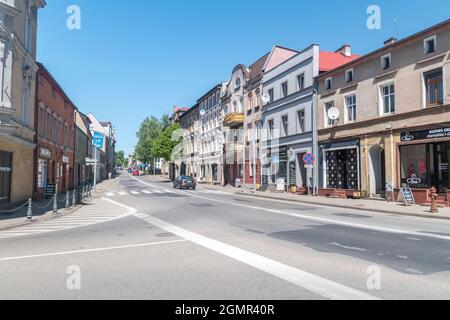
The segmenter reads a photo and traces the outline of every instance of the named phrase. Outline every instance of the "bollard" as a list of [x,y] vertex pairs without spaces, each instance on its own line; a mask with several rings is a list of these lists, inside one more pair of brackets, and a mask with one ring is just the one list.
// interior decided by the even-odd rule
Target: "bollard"
[[92,187],[93,186],[89,185],[89,195],[90,199],[92,196]]
[[33,199],[29,198],[28,203],[27,220],[27,222],[32,222],[32,200]]
[[68,190],[66,193],[66,198],[65,196],[66,201],[65,205],[66,209],[70,208],[70,203],[69,196],[70,192]]
[[57,193],[55,193],[53,201],[53,214],[56,215],[58,214],[58,208],[57,197]]
[[431,206],[430,213],[437,213],[439,212],[437,204],[437,191],[435,187],[432,187],[431,190]]
[[72,195],[72,206],[76,206],[76,188],[74,188]]

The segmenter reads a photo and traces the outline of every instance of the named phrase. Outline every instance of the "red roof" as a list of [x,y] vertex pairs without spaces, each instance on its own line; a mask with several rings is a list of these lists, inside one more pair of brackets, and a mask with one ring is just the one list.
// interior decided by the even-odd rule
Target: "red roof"
[[331,70],[348,63],[360,57],[359,55],[355,55],[347,56],[340,52],[320,52],[320,64],[319,71],[321,72],[325,72]]

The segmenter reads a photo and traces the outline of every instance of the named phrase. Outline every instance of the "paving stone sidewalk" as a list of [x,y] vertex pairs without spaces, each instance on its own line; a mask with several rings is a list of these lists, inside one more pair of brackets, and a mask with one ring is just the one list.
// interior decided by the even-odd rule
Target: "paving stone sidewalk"
[[[98,184],[96,193],[91,195],[94,197],[68,209],[65,208],[65,194],[60,194],[58,197],[58,217],[70,214],[75,212],[82,208],[94,198],[100,198],[104,196],[105,192],[111,188],[116,182],[118,178],[112,178],[114,179],[104,181]],[[28,206],[27,205],[16,211],[4,212],[0,212],[0,230],[10,229],[28,224],[27,217]],[[55,218],[53,214],[53,202],[50,199],[33,203],[33,223],[37,222],[50,220]]]
[[[406,206],[400,203],[381,201],[383,200],[359,199],[342,199],[323,197],[316,197],[283,193],[274,193],[269,191],[253,193],[250,186],[246,186],[242,188],[237,188],[230,186],[223,186],[204,184],[198,184],[198,190],[213,190],[248,196],[259,197],[267,199],[280,200],[308,204],[320,205],[373,212],[423,217],[427,218],[446,219],[450,219],[450,208],[439,208],[439,213],[435,214],[430,213],[430,207],[417,205],[413,206]],[[168,181],[168,178],[164,176],[153,176],[160,180]]]

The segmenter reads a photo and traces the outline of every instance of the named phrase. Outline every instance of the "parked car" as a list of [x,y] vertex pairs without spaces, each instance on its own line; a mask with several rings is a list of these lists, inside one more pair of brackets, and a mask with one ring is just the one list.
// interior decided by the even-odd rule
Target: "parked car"
[[139,170],[134,170],[132,173],[133,176],[140,176],[140,174]]
[[180,176],[174,180],[173,185],[175,189],[190,189],[195,190],[196,188],[196,182],[194,178],[187,176]]

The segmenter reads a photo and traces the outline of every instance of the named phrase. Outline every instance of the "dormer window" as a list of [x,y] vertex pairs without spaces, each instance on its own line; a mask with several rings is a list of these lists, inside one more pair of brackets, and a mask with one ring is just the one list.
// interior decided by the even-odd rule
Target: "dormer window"
[[391,68],[392,63],[391,58],[391,54],[388,54],[381,57],[381,61],[382,69],[385,70],[389,70],[387,69]]
[[425,54],[431,54],[436,52],[437,46],[437,38],[434,34],[434,36],[428,38],[424,40],[424,46]]
[[331,90],[332,86],[332,79],[331,77],[326,79],[325,80],[325,90]]
[[239,78],[238,77],[235,81],[235,90],[239,90],[241,86],[241,79]]
[[346,80],[348,83],[353,82],[354,78],[354,73],[353,69],[349,69],[351,70],[347,70],[346,73]]

